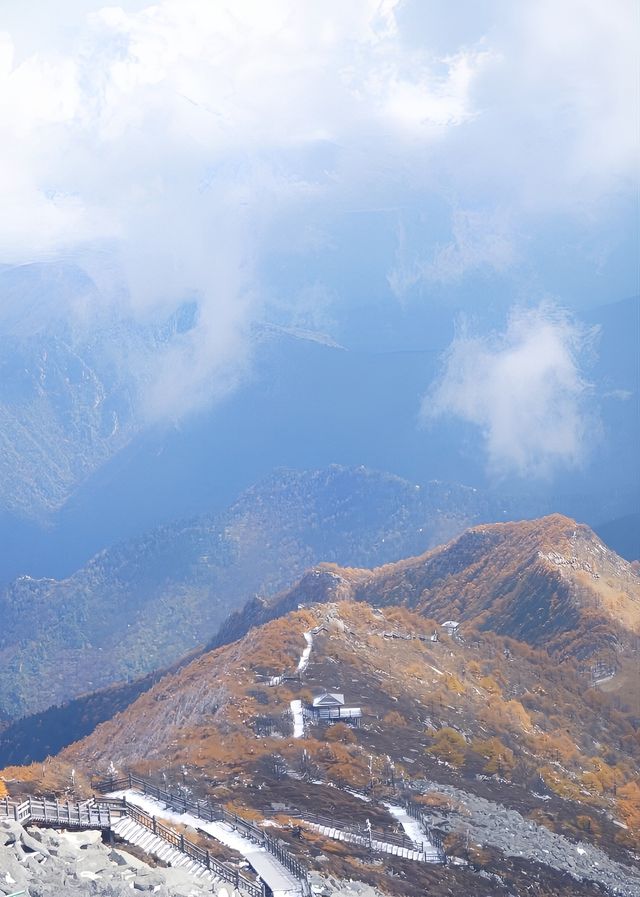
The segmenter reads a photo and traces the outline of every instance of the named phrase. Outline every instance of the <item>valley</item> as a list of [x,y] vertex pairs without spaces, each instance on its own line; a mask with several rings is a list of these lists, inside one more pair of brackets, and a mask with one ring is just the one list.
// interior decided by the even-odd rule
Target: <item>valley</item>
[[170,664],[208,641],[230,612],[242,606],[251,595],[272,595],[293,583],[307,568],[320,560],[374,566],[438,544],[478,521],[503,518],[508,506],[470,487],[434,482],[421,486],[386,473],[336,466],[314,471],[278,471],[240,496],[225,512],[173,523],[102,551],[66,580],[37,579],[24,575],[0,591],[0,709],[14,719],[116,683],[127,683]]

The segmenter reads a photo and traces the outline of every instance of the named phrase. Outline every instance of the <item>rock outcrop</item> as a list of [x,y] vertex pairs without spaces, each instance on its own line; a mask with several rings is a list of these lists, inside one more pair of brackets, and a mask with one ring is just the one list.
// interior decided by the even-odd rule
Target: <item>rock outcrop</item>
[[152,893],[158,897],[211,897],[212,893],[220,897],[240,897],[234,889],[222,884],[212,892],[210,882],[201,883],[191,874],[181,869],[165,867],[153,867],[125,850],[102,843],[100,831],[71,832],[32,828],[28,831],[12,820],[2,819],[0,823],[0,895],[8,895],[24,889],[29,897],[89,897],[129,897],[133,893]]

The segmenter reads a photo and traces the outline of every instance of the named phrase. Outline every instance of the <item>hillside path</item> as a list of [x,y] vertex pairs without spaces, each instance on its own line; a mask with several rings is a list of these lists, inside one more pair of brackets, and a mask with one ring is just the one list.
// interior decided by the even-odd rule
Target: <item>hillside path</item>
[[213,822],[188,813],[179,813],[167,807],[163,803],[132,789],[112,792],[109,797],[126,798],[127,802],[151,814],[168,821],[200,829],[222,843],[243,855],[273,892],[274,897],[300,897],[300,882],[268,852],[240,834],[225,822]]

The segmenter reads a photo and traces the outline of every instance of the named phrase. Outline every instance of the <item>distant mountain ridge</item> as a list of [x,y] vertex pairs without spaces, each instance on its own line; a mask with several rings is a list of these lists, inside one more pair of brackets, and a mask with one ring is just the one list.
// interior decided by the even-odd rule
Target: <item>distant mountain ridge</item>
[[269,595],[293,583],[307,568],[322,560],[357,566],[381,564],[443,542],[476,521],[505,517],[506,509],[472,488],[436,483],[419,486],[392,475],[335,466],[325,470],[307,472],[279,471],[242,495],[226,513],[161,527],[138,539],[101,552],[73,576],[63,581],[19,578],[0,593],[0,614],[4,623],[0,632],[0,707],[15,718],[125,679],[134,679],[167,665],[209,639],[228,615],[256,592]]
[[43,263],[12,266],[0,270],[0,513],[47,525],[91,476],[122,451],[145,426],[139,405],[139,389],[147,374],[152,357],[185,326],[183,307],[161,323],[138,324],[123,309],[111,308],[89,276],[76,265],[65,263]]
[[[540,520],[477,526],[420,557],[405,559],[373,570],[341,568],[334,564],[320,564],[305,573],[293,587],[271,598],[255,596],[238,611],[232,613],[206,648],[195,651],[196,659],[207,652],[238,643],[266,625],[311,606],[349,602],[376,609],[403,607],[441,623],[450,618],[471,623],[476,632],[493,630],[551,655],[550,663],[582,668],[587,675],[595,662],[604,659],[607,675],[614,674],[601,687],[633,703],[637,686],[637,668],[640,661],[640,577],[632,567],[603,545],[589,529],[557,514]],[[0,736],[0,764],[38,760],[91,732],[96,725],[122,711],[172,670],[165,669],[131,683],[100,691],[13,723]],[[348,471],[335,471],[344,486]],[[194,658],[183,657],[177,666],[184,667]],[[300,474],[293,477],[302,489]],[[317,472],[315,476],[328,476],[330,472]]]
[[[638,511],[640,482],[635,450],[639,442],[637,339],[640,304],[636,298],[592,309],[584,319],[602,331],[588,379],[593,382],[593,413],[601,416],[602,438],[594,443],[585,469],[565,471],[546,482],[515,478],[498,486],[487,474],[482,432],[450,419],[421,429],[418,418],[421,400],[439,370],[442,356],[454,335],[453,309],[425,303],[416,326],[415,307],[401,315],[405,324],[392,340],[358,339],[372,310],[359,310],[338,349],[330,340],[296,327],[258,322],[250,335],[251,369],[227,401],[184,417],[149,424],[140,395],[163,359],[163,351],[197,323],[198,302],[188,298],[168,320],[141,323],[128,314],[126,297],[106,297],[81,268],[68,263],[1,267],[0,271],[0,459],[0,583],[21,575],[68,577],[105,545],[132,538],[173,520],[223,510],[244,489],[278,467],[315,468],[335,462],[393,471],[420,484],[432,479],[472,484],[487,491],[499,488],[519,498],[515,518],[543,515],[557,510],[592,524]],[[502,323],[489,311],[481,326],[500,327]],[[381,304],[376,313],[390,315]]]
[[[400,605],[438,619],[473,620],[477,627],[506,635],[566,658],[585,660],[606,651],[632,679],[640,632],[640,577],[632,565],[604,546],[591,529],[560,514],[534,520],[474,526],[445,544],[418,556],[390,563],[373,570],[343,569],[333,564],[320,564],[306,574],[294,587],[269,601],[256,599],[230,617],[209,646],[216,647],[241,637],[251,628],[292,611],[301,604],[351,600],[377,606]],[[625,648],[633,646],[632,659],[626,656]]]

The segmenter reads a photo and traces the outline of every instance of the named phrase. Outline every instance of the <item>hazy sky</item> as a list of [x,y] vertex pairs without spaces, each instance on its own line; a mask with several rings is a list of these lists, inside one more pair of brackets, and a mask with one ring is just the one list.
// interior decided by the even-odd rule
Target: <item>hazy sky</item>
[[[476,345],[487,379],[505,360],[505,346],[521,345],[508,362],[526,371],[530,354],[543,357],[544,400],[530,412],[540,421],[564,407],[563,420],[577,422],[557,452],[569,462],[580,454],[581,414],[580,325],[556,310],[622,298],[636,291],[638,104],[638,4],[633,0],[535,0],[528,2],[469,0],[165,0],[106,6],[86,0],[1,0],[0,13],[0,264],[62,258],[78,258],[112,297],[114,283],[125,284],[129,313],[143,317],[169,311],[187,297],[198,297],[198,326],[175,345],[147,395],[151,414],[179,414],[188,394],[196,403],[229,386],[248,352],[250,324],[275,312],[295,324],[330,328],[350,303],[366,304],[368,294],[408,306],[477,293],[480,311],[493,286],[531,310],[531,319],[515,312],[504,333]],[[487,426],[488,456],[504,453],[505,438],[479,409],[470,417],[460,383],[447,368],[438,389],[438,408]],[[537,467],[516,439],[509,450],[514,466]],[[524,407],[517,390],[511,407]],[[462,344],[452,346],[448,365]]]

